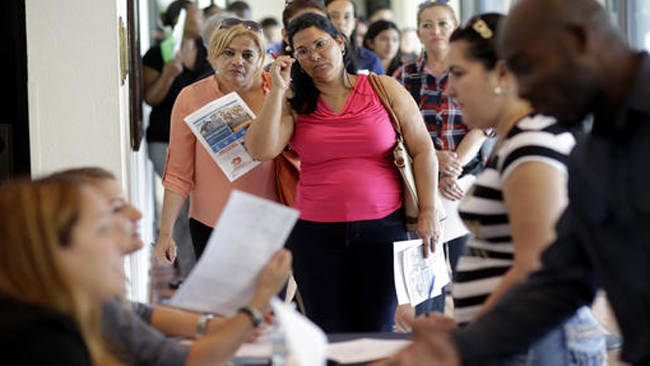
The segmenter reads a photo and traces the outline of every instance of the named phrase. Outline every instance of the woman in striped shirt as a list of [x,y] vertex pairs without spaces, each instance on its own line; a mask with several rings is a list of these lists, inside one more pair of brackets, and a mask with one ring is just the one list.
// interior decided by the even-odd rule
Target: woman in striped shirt
[[[474,17],[452,34],[449,58],[451,77],[447,92],[460,104],[466,124],[482,129],[495,128],[498,138],[497,143],[484,171],[478,176],[476,184],[467,194],[460,206],[460,214],[474,236],[458,264],[454,287],[455,319],[461,325],[472,321],[491,308],[506,291],[526,278],[531,272],[540,267],[540,256],[555,237],[554,225],[567,204],[567,158],[575,143],[573,135],[555,123],[554,119],[534,114],[528,102],[518,97],[514,77],[506,70],[504,61],[497,58],[495,44],[497,24],[504,16],[496,14],[485,14]],[[528,353],[518,355],[500,364],[526,364],[535,359],[536,365],[572,365],[576,359],[588,360],[587,364],[602,364],[605,359],[605,344],[595,319],[588,308],[584,308],[562,326],[550,333],[531,347]]]

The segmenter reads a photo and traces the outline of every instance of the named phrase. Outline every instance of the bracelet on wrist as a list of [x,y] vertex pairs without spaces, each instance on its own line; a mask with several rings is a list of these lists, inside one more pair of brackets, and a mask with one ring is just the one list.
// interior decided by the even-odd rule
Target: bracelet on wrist
[[203,314],[199,319],[197,323],[196,338],[198,338],[202,337],[206,334],[209,321],[214,318],[214,314]]
[[247,305],[242,307],[237,311],[245,313],[250,319],[254,327],[256,328],[263,324],[264,321],[264,317],[261,311],[249,304]]

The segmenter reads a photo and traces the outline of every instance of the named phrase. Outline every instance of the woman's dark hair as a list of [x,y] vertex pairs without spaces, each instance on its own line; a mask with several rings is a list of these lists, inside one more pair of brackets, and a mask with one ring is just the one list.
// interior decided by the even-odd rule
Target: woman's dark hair
[[176,0],[169,5],[165,13],[161,14],[161,20],[163,25],[173,27],[176,23],[181,10],[186,9],[194,3],[188,0]]
[[469,45],[467,52],[467,56],[482,63],[487,70],[494,69],[499,58],[497,54],[496,42],[498,26],[505,17],[504,15],[497,13],[487,13],[474,16],[467,21],[465,25],[456,29],[452,34],[450,38],[450,43],[458,41],[466,41]]
[[[382,20],[378,20],[370,25],[366,34],[363,41],[363,46],[367,48],[372,49],[370,46],[370,42],[374,40],[380,33],[386,30],[393,29],[401,36],[401,32],[395,23],[390,21]],[[390,75],[401,66],[402,62],[401,63],[402,55],[401,51],[398,46],[398,51],[391,61],[387,70],[385,69],[386,75]]]
[[[349,43],[347,40],[328,19],[319,14],[309,12],[300,15],[291,22],[287,30],[287,37],[291,48],[294,49],[293,44],[293,38],[298,32],[311,27],[315,27],[329,34],[335,41],[340,35],[345,41],[345,52],[343,53],[344,73],[356,74],[357,68],[353,61],[353,56],[349,50]],[[294,62],[291,72],[292,80],[291,86],[294,96],[288,100],[292,108],[299,114],[307,114],[312,112],[316,109],[318,96],[320,92],[315,86],[312,79],[302,68],[298,62]]]

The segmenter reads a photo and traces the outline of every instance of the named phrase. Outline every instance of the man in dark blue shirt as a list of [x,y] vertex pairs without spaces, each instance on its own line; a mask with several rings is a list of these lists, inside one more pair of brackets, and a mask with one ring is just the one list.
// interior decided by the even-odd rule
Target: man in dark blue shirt
[[384,364],[391,365],[416,365],[447,364],[483,365],[524,350],[537,339],[561,323],[583,305],[590,305],[598,288],[604,286],[621,329],[624,341],[621,359],[635,365],[650,365],[650,173],[648,161],[650,154],[650,55],[631,50],[610,21],[608,13],[594,0],[522,0],[513,8],[498,38],[501,54],[518,80],[520,95],[531,101],[537,111],[555,117],[567,127],[579,127],[588,116],[594,117],[591,132],[574,148],[569,165],[569,205],[557,225],[557,240],[542,256],[542,269],[532,274],[526,282],[510,290],[493,309],[462,330],[445,333],[439,319],[419,319],[414,326],[415,343]]

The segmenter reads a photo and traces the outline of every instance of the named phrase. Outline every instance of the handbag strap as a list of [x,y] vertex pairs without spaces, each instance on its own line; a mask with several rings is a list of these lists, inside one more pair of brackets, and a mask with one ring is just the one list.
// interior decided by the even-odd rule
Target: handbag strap
[[374,73],[369,73],[368,78],[370,83],[381,102],[388,114],[391,121],[392,125],[396,132],[398,140],[401,140],[402,138],[401,128],[398,120],[390,104],[386,95],[384,87],[381,81],[379,76]]

